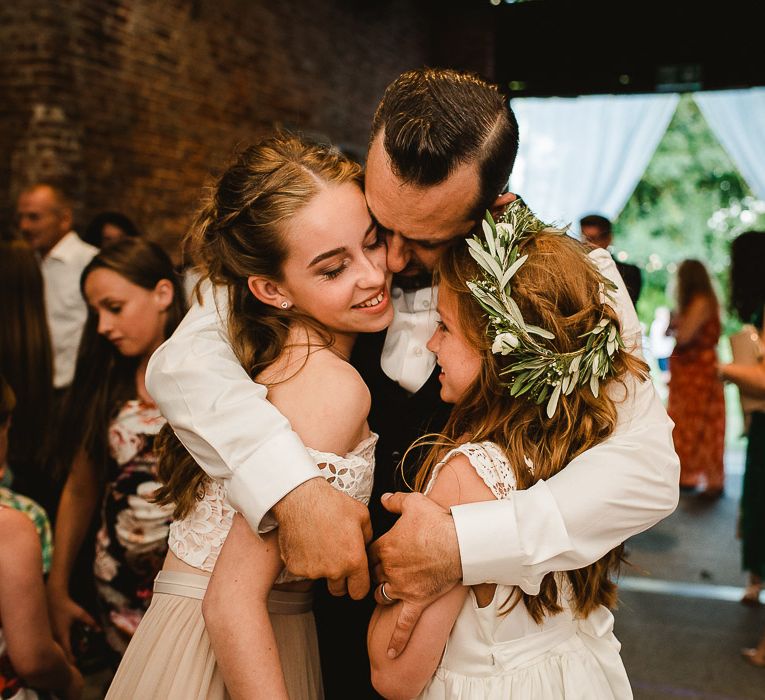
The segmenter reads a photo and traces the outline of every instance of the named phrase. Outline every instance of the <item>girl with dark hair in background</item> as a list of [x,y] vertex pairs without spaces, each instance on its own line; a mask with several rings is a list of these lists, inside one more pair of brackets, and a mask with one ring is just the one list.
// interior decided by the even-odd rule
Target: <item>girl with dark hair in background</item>
[[710,499],[721,498],[724,488],[724,470],[725,408],[723,388],[717,372],[717,346],[721,332],[719,304],[706,268],[699,260],[685,260],[678,267],[676,293],[677,303],[668,332],[675,336],[676,344],[669,361],[670,377],[669,383],[668,412],[675,424],[673,440],[681,464],[680,489],[692,490],[701,486],[700,497]]
[[53,626],[60,644],[71,654],[70,637],[74,620],[96,627],[96,621],[70,598],[70,574],[96,510],[100,509],[100,524],[96,537],[94,571],[103,627],[109,647],[121,655],[150,601],[152,583],[165,555],[171,509],[153,504],[152,497],[158,485],[153,440],[165,422],[145,389],[144,378],[149,356],[176,328],[185,313],[184,296],[167,255],[157,245],[138,238],[130,238],[103,249],[84,269],[81,279],[82,293],[90,309],[79,350],[75,378],[64,405],[57,458],[68,474],[60,501],[54,537],[55,549],[48,590]]

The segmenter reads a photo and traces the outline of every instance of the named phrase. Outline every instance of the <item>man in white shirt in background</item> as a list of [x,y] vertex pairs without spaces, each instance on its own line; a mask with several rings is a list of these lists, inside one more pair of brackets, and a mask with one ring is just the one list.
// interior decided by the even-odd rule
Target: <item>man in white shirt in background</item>
[[70,385],[73,378],[79,342],[87,315],[87,308],[80,290],[80,278],[82,271],[98,251],[95,247],[86,243],[72,230],[72,207],[60,189],[48,184],[40,183],[27,188],[18,197],[16,213],[17,229],[39,256],[44,285],[45,304],[53,351],[54,389],[61,391]]
[[[610,439],[581,455],[559,474],[503,501],[460,506],[448,513],[419,494],[396,494],[386,500],[386,507],[404,515],[372,549],[379,581],[387,581],[386,594],[404,602],[393,646],[400,652],[423,608],[454,585],[493,582],[519,586],[532,594],[546,572],[585,567],[632,535],[648,528],[675,510],[678,496],[678,464],[671,440],[672,425],[649,382],[634,387],[619,409],[619,425]],[[285,419],[265,400],[266,389],[250,381],[228,345],[225,326],[208,293],[206,306],[194,306],[173,337],[154,354],[147,371],[147,387],[183,443],[208,474],[226,480],[229,499],[256,530],[270,513],[279,524],[282,554],[290,571],[311,578],[327,577],[333,594],[364,597],[369,584],[363,534],[369,523],[366,508],[334,490],[324,481]],[[507,102],[494,87],[466,74],[428,69],[405,73],[388,88],[376,116],[367,160],[366,191],[370,212],[387,235],[388,265],[399,285],[397,312],[411,314],[410,324],[393,321],[392,330],[435,323],[434,314],[423,304],[429,297],[429,275],[444,248],[467,237],[489,206],[503,206],[515,198],[503,193],[517,152],[517,126]],[[384,339],[381,370],[411,394],[435,363],[432,357],[417,356],[417,337],[429,335],[425,329],[404,340]],[[616,302],[625,339],[640,330],[634,309],[622,284]],[[603,272],[621,282],[609,255],[595,259]],[[378,457],[375,479],[389,479]]]

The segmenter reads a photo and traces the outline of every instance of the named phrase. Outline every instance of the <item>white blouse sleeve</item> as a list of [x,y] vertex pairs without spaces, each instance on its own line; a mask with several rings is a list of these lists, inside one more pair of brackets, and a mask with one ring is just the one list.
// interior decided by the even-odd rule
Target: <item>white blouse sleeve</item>
[[204,293],[202,306],[196,302],[176,331],[152,356],[146,372],[147,389],[183,444],[208,475],[225,483],[230,504],[244,515],[253,528],[269,528],[271,524],[262,522],[269,509],[291,490],[307,480],[320,476],[318,469],[285,417],[266,400],[266,388],[252,381],[238,361],[228,341],[225,325],[226,304],[220,293],[216,299],[209,284]]
[[[608,439],[580,455],[558,474],[527,489],[511,493],[506,500],[457,506],[452,508],[460,548],[465,586],[488,582],[519,586],[529,594],[537,593],[542,579],[547,572],[576,569],[588,565],[630,537],[649,528],[674,511],[679,497],[679,462],[672,443],[672,424],[649,379],[645,382],[629,381],[626,398],[615,386],[613,390],[618,403],[618,421],[615,431]],[[620,287],[615,305],[622,321],[626,344],[639,332],[636,314],[611,259],[599,254],[593,256],[604,274],[615,280]]]

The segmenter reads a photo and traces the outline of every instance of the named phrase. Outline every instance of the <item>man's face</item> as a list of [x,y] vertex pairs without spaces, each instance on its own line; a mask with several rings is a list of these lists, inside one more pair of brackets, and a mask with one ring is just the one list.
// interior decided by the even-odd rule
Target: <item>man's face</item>
[[16,220],[18,229],[31,247],[42,255],[46,255],[71,228],[71,215],[68,209],[59,203],[54,192],[49,187],[41,186],[23,193],[19,197],[17,205]]
[[607,249],[611,243],[611,236],[607,233],[597,226],[581,225],[582,240],[596,247]]
[[479,185],[478,165],[474,162],[460,166],[443,182],[433,186],[422,187],[404,183],[394,173],[383,144],[382,130],[371,144],[367,159],[365,182],[365,193],[370,213],[387,236],[387,267],[394,275],[394,283],[405,289],[414,289],[429,286],[433,270],[440,256],[449,244],[466,236],[476,224],[469,216],[478,197]]

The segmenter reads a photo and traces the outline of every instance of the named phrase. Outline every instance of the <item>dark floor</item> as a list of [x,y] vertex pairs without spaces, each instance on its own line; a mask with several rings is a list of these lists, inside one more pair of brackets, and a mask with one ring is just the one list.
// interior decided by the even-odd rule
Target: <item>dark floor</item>
[[616,634],[622,643],[622,654],[637,700],[688,698],[700,700],[765,700],[765,669],[754,668],[743,661],[739,654],[741,647],[753,646],[765,631],[765,607],[754,609],[739,604],[746,578],[740,569],[740,545],[735,535],[736,518],[742,471],[743,448],[738,444],[726,453],[726,495],[714,504],[700,501],[693,495],[682,495],[677,512],[651,530],[630,540],[627,546],[632,567],[623,572],[620,609],[616,613]]

